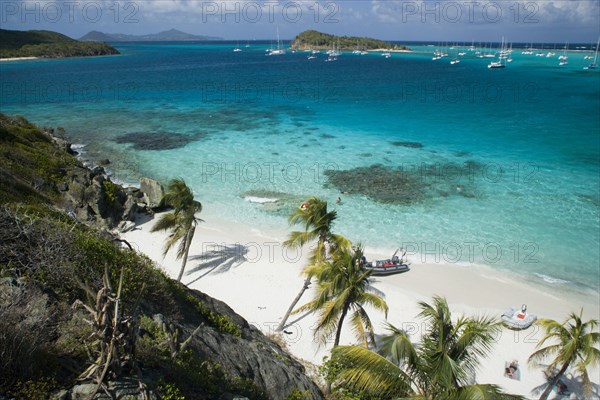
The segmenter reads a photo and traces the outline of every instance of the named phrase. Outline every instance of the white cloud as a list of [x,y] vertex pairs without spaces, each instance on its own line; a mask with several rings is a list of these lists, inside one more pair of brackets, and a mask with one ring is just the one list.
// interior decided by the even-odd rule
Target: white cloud
[[518,1],[486,0],[371,0],[371,12],[373,17],[383,23],[408,23],[431,24],[457,23],[470,24],[494,24],[499,23],[516,25],[521,24],[535,24],[548,25],[557,23],[578,25],[585,24],[600,24],[600,0],[522,0]]
[[548,0],[531,2],[535,4],[538,10],[537,15],[541,23],[556,23],[579,24],[586,24],[593,23],[600,26],[600,0],[564,0],[558,1]]

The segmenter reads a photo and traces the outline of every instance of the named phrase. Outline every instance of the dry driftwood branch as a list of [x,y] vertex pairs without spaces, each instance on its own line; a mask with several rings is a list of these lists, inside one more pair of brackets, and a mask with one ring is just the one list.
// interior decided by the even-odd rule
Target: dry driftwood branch
[[[99,289],[95,295],[94,305],[87,305],[80,300],[76,300],[72,307],[85,309],[91,317],[90,322],[94,330],[92,337],[96,346],[97,356],[94,362],[79,376],[78,380],[86,380],[93,379],[96,383],[95,389],[90,396],[92,400],[101,389],[111,397],[105,382],[108,377],[115,378],[121,375],[127,367],[138,375],[138,383],[143,396],[146,397],[146,388],[141,379],[141,371],[135,361],[135,347],[139,329],[137,321],[137,309],[142,296],[140,292],[134,310],[134,316],[122,316],[122,296],[125,268],[121,269],[117,292],[114,294],[107,267],[104,268],[103,287]],[[93,294],[92,290],[82,283],[78,282],[87,293]]]

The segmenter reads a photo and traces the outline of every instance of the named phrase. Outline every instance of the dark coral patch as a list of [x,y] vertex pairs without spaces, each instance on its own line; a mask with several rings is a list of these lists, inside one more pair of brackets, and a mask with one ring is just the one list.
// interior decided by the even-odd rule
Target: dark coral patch
[[186,134],[163,132],[133,132],[118,136],[115,140],[118,144],[132,144],[132,147],[137,150],[168,150],[181,148],[194,141],[196,141],[205,136],[204,134],[184,135]]
[[424,146],[423,144],[418,142],[399,141],[395,141],[393,142],[389,142],[393,145],[398,147],[417,148],[423,148]]
[[407,205],[419,203],[428,200],[453,196],[459,196],[467,198],[477,198],[476,181],[481,174],[482,164],[472,161],[468,161],[461,164],[451,163],[406,165],[395,168],[379,164],[347,170],[327,170],[323,172],[327,177],[326,187],[333,187],[343,193],[363,195],[381,203]]

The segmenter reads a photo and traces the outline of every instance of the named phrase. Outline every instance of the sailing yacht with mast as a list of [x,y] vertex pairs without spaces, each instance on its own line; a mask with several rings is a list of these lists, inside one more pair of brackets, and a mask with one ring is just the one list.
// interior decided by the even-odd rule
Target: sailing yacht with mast
[[593,59],[593,43],[591,43],[590,46],[590,54],[584,56],[584,60]]
[[460,63],[459,55],[462,54],[457,52],[455,57],[450,61],[450,64],[453,65]]
[[587,66],[583,68],[586,70],[593,70],[597,68],[598,49],[598,48],[600,44],[600,39],[599,37],[597,44],[594,59],[593,63],[592,63]]
[[502,61],[507,58],[501,55],[506,54],[506,53],[504,37],[502,37],[501,49],[500,50],[499,55],[499,59],[498,61],[494,61],[489,64],[488,65],[488,69],[492,69],[505,68],[506,65]]
[[281,48],[281,44],[279,34],[279,30],[277,27],[277,49],[271,49],[269,50],[267,55],[271,56],[274,55],[284,55],[286,54],[286,50]]
[[565,45],[563,52],[563,54],[559,56],[559,66],[563,66],[568,64],[568,57],[567,55],[568,41]]
[[533,43],[531,43],[529,47],[522,51],[521,54],[526,55],[532,55],[533,53]]

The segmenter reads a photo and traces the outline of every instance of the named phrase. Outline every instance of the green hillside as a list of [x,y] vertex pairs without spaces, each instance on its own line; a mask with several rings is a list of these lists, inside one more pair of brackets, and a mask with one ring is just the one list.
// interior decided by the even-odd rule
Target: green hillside
[[78,41],[56,32],[40,30],[22,31],[17,31],[0,29],[0,58],[23,57],[58,58],[67,57],[118,54],[117,50],[108,44],[97,42],[82,42]]
[[405,46],[398,45],[375,39],[362,37],[344,36],[338,36],[324,33],[313,30],[309,30],[303,32],[294,38],[290,46],[293,50],[322,49],[331,49],[334,45],[340,50],[371,50],[378,49],[401,50],[411,50]]
[[55,43],[63,43],[76,42],[75,40],[56,32],[41,30],[19,31],[8,30],[0,29],[0,49],[12,49],[10,50],[18,49],[25,45],[31,45]]
[[94,219],[81,218],[74,210],[79,204],[88,209],[120,210],[121,204],[134,197],[137,189],[122,187],[110,181],[101,168],[88,169],[69,152],[69,144],[21,118],[0,115],[0,399],[26,400],[104,398],[137,400],[148,399],[199,399],[214,400],[240,398],[259,400],[323,399],[320,389],[304,374],[304,368],[281,348],[223,303],[171,279],[149,259],[125,246],[99,223],[103,213],[97,213]]

